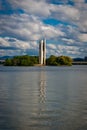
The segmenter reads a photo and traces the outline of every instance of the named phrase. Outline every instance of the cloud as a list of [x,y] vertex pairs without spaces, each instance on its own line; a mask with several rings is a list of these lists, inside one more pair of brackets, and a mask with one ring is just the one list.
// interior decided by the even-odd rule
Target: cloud
[[38,46],[38,45],[36,41],[30,41],[29,43],[26,41],[19,40],[15,38],[4,37],[6,38],[0,38],[0,47],[9,47],[7,48],[11,47],[21,50],[32,49],[36,48],[37,50]]
[[2,8],[2,1],[0,1],[0,11]]
[[10,1],[8,0],[8,3],[11,4],[11,5],[13,9],[17,9],[22,8],[20,9],[24,10],[24,12],[31,14],[37,15],[40,16],[49,16],[50,14],[50,9],[49,4],[48,4],[43,0],[44,1],[36,0],[24,0],[26,1],[22,0],[18,0],[20,1],[16,0],[15,1],[13,0]]
[[[78,24],[80,32],[84,33],[87,32],[87,10],[82,10],[84,11],[80,12],[80,21],[79,19]],[[87,9],[87,6],[86,7]]]
[[53,50],[57,49],[55,48],[57,47],[53,44],[48,44],[47,47]]
[[[43,1],[39,0],[24,0],[26,1],[22,0],[18,0],[20,1],[16,0],[15,1],[13,0],[10,1],[8,0],[8,2],[12,7],[14,9],[22,9],[24,12],[30,14],[28,15],[32,15],[32,14],[36,16],[43,17],[51,17],[49,16],[56,18],[54,17],[59,18],[61,18],[63,20],[67,20],[67,18],[73,20],[78,20],[79,18],[79,10],[76,8],[72,6],[66,4],[62,5],[49,3],[44,0]],[[64,0],[64,3],[67,3],[68,1],[66,0],[66,2]]]
[[84,3],[86,1],[84,0],[74,0],[74,2],[79,3]]
[[76,42],[72,39],[68,39],[64,38],[62,40],[66,42],[68,42],[66,43],[71,45],[72,44]]
[[87,34],[81,34],[80,33],[79,38],[82,42],[86,42],[87,44]]
[[47,54],[48,56],[53,55],[53,54],[57,56],[62,55],[66,55],[67,56],[68,55],[72,57],[75,57],[75,55],[78,55],[78,57],[84,57],[84,55],[87,55],[87,48],[85,48],[81,46],[77,46],[73,45],[75,46],[62,45],[48,44],[47,46],[48,50],[47,48]]
[[0,51],[0,56],[11,56],[22,55],[26,55],[26,53],[24,51],[20,50],[14,50],[16,51],[3,49],[1,50]]
[[[85,3],[85,0],[74,0],[73,4],[68,4],[73,1],[71,0],[43,0],[9,0],[5,1],[1,0],[0,3],[0,9],[5,13],[1,13],[0,18],[0,54],[7,54],[5,53],[12,54],[26,54],[34,50],[35,50],[35,54],[38,53],[38,40],[44,37],[46,37],[47,41],[47,56],[49,54],[63,55],[62,54],[73,56],[76,55],[80,56],[82,54],[84,57],[87,53],[85,52],[87,51],[85,48],[87,47],[86,42],[87,44],[87,3]],[[47,18],[52,19],[58,21],[58,25],[47,24],[43,21],[49,19]],[[7,9],[9,13],[6,13]],[[49,45],[48,43],[49,41],[50,43]],[[6,52],[4,50],[5,48]],[[53,39],[53,44],[52,42]],[[14,51],[15,48],[15,53]]]
[[65,20],[73,21],[71,20],[75,21],[79,20],[80,14],[79,10],[77,8],[67,5],[51,5],[52,7],[51,6],[52,13],[52,17],[55,17],[56,19],[60,19],[64,21],[64,20],[67,21]]
[[0,46],[5,46],[3,47],[7,46],[5,47],[9,46],[9,43],[7,42],[8,41],[2,38],[0,38]]
[[[19,39],[30,40],[37,40],[44,36],[47,36],[48,39],[53,37],[57,37],[65,34],[60,30],[57,28],[50,25],[48,25],[42,24],[44,23],[40,21],[39,18],[34,16],[25,14],[21,14],[21,15],[4,16],[1,17],[0,26],[1,30],[0,32],[1,34],[5,34],[7,31],[7,34],[5,35],[16,37]],[[8,19],[8,21],[5,20]]]
[[0,38],[0,46],[3,47],[8,47],[6,48],[12,47],[17,49],[21,49],[19,50],[24,49],[30,48],[30,45],[26,42],[24,42],[15,38],[12,38],[7,37],[3,38]]
[[14,55],[23,55],[26,54],[24,55],[28,54],[32,54],[33,55],[38,54],[38,43],[35,41],[30,41],[29,43],[21,40],[19,40],[15,38],[12,38],[6,37],[4,38],[0,38],[0,53],[2,53],[2,55],[6,55],[4,54],[8,55],[9,55],[9,54],[13,56]]

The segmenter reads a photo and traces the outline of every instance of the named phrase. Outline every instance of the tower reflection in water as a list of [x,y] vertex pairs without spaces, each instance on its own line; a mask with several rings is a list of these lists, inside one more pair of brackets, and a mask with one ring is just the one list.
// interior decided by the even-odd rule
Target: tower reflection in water
[[41,69],[40,76],[39,88],[40,96],[39,94],[40,98],[40,103],[45,103],[46,101],[46,73],[43,69],[42,71]]

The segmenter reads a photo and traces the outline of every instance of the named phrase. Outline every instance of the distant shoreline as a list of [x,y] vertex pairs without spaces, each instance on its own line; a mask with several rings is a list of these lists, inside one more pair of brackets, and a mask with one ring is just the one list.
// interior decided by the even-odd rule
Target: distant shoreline
[[87,62],[85,61],[75,61],[77,62],[72,62],[72,65],[87,65]]
[[[58,67],[55,65],[47,65],[35,64],[36,65],[26,66],[14,65],[8,65],[8,66],[13,67],[17,67],[15,66],[22,67],[41,67],[50,66],[54,66]],[[78,65],[87,65],[87,62],[72,62],[72,65],[70,66]],[[62,66],[68,66],[70,65],[57,65],[61,67]],[[0,66],[5,66],[7,65],[2,64],[0,64]]]

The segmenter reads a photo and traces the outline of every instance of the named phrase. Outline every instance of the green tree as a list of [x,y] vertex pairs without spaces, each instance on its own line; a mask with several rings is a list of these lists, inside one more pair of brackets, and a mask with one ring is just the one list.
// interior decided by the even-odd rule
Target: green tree
[[26,55],[22,56],[16,56],[11,59],[9,59],[5,60],[5,65],[11,66],[9,65],[18,66],[32,66],[36,64],[38,64],[39,60],[38,56],[31,56]]
[[4,65],[8,66],[12,66],[12,60],[10,59],[6,59]]
[[47,60],[47,65],[57,65],[55,66],[62,65],[72,65],[72,59],[70,57],[66,56],[61,56],[57,57],[52,55],[53,56],[50,56]]
[[51,66],[57,65],[56,58],[56,56],[52,55],[46,60],[46,64],[49,65],[53,65]]

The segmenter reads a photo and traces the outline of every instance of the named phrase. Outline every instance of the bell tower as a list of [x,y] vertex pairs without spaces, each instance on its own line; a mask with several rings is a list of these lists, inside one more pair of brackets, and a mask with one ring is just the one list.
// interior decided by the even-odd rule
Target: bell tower
[[44,65],[46,65],[46,39],[42,40],[40,40],[39,45],[39,64]]

